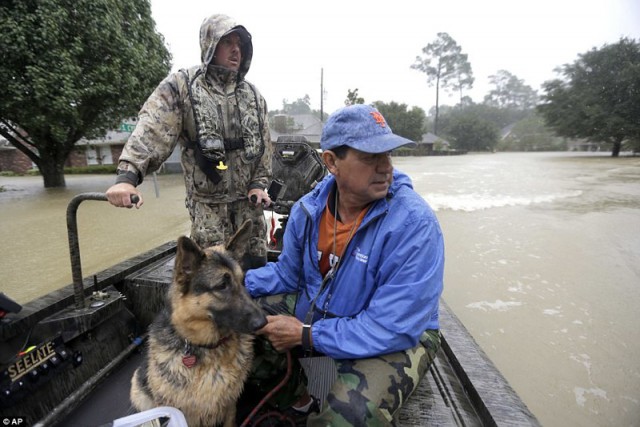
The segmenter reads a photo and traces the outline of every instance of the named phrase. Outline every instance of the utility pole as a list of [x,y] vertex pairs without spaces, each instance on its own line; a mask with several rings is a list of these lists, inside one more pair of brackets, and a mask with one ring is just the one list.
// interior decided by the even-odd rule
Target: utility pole
[[320,120],[322,124],[323,122],[323,100],[324,96],[323,83],[323,68],[321,68],[321,75],[320,90],[321,94],[320,101]]

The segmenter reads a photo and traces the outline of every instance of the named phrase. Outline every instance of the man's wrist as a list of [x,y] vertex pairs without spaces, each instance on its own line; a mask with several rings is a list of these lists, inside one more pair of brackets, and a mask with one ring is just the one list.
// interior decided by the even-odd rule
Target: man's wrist
[[116,179],[115,184],[124,183],[128,183],[136,187],[140,183],[139,176],[135,172],[122,170],[118,170]]
[[258,189],[264,191],[266,191],[266,187],[263,183],[259,182],[255,182],[250,184],[249,183],[248,190],[250,191],[254,189]]

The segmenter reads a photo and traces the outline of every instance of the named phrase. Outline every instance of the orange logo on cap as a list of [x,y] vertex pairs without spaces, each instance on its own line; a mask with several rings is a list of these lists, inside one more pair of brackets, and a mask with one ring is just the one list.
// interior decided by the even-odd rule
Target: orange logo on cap
[[375,120],[377,124],[378,124],[382,127],[386,127],[386,123],[384,118],[379,112],[375,111],[374,112],[370,112],[370,113]]

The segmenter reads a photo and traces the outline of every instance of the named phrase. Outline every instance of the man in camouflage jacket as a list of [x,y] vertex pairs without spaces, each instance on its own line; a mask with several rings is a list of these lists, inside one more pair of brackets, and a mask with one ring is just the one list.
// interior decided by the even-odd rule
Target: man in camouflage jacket
[[201,65],[173,73],[163,80],[147,100],[140,112],[136,127],[124,148],[119,160],[116,184],[107,190],[107,196],[111,204],[120,207],[132,207],[131,196],[137,194],[141,198],[135,207],[140,207],[144,201],[136,188],[148,173],[156,171],[179,144],[186,189],[186,205],[192,220],[191,236],[202,247],[221,243],[231,236],[246,219],[251,219],[254,224],[249,256],[245,260],[245,268],[254,267],[266,263],[266,226],[261,205],[271,203],[265,190],[271,178],[271,149],[266,102],[255,87],[244,79],[250,67],[253,50],[251,36],[246,29],[227,16],[218,14],[205,19],[200,29]]

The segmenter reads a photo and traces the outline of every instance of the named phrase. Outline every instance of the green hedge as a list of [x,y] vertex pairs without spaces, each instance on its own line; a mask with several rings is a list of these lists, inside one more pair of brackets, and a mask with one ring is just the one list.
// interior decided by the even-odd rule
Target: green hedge
[[[91,166],[73,167],[64,167],[64,175],[85,174],[115,174],[116,172],[117,165],[89,165]],[[33,176],[41,176],[39,169],[35,168],[30,170],[26,171],[24,175]],[[6,175],[9,176],[19,176],[19,174],[12,173],[12,175]]]
[[[116,175],[117,165],[113,164],[111,165],[94,165],[78,167],[64,167],[64,175],[85,174],[105,174]],[[40,176],[41,174],[38,168],[34,168],[27,171],[23,174],[16,173],[11,171],[0,171],[0,176]],[[161,169],[157,174],[173,173],[173,171],[168,169]]]
[[64,174],[115,174],[118,165],[112,164],[110,165],[92,165],[80,167],[64,167]]

